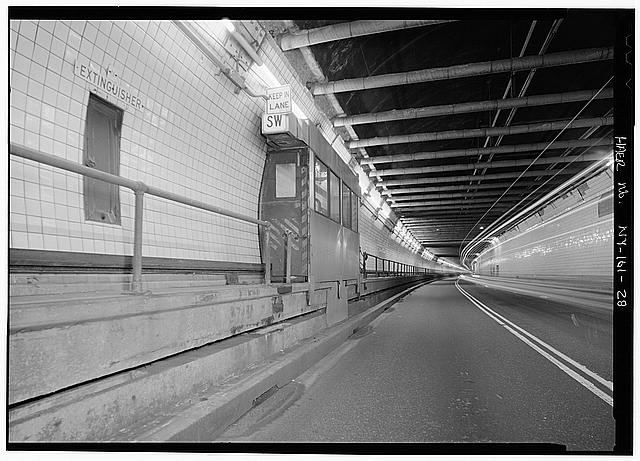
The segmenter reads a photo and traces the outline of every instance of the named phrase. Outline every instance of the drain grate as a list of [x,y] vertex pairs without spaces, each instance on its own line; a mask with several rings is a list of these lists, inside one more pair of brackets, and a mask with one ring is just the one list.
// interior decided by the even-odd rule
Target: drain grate
[[350,337],[349,339],[358,339],[363,337],[373,332],[373,327],[370,325],[368,325],[363,327],[356,329]]
[[252,404],[253,407],[257,406],[261,404],[278,391],[279,387],[276,385],[274,385],[259,396],[255,399],[254,400]]

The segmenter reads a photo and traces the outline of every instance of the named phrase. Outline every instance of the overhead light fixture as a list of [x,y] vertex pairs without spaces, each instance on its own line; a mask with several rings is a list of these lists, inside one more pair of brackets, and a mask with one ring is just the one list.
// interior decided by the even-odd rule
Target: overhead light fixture
[[[282,86],[277,78],[268,68],[264,63],[259,65],[255,65],[251,68],[254,73],[261,81],[264,86],[268,88],[272,88]],[[296,103],[296,102],[292,100],[292,111],[296,117],[300,120],[308,120],[308,117],[306,115]]]
[[234,24],[227,18],[222,18],[221,21],[227,30],[231,33],[235,32],[236,29],[235,28]]
[[480,226],[479,229],[482,230],[484,229],[484,226]]

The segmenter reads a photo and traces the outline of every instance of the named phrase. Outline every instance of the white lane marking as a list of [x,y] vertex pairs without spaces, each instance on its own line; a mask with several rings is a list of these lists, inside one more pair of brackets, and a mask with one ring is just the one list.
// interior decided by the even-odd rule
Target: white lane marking
[[[492,313],[506,323],[510,325],[549,350],[583,372],[602,384],[612,391],[613,389],[613,383],[603,378],[583,365],[577,362],[530,333],[520,327],[494,311],[476,299],[477,302],[482,304],[484,308]],[[459,286],[456,281],[456,286],[468,297],[473,297]]]
[[598,388],[590,381],[580,375],[540,348],[535,344],[507,325],[505,325],[505,328],[554,364],[568,375],[601,399],[611,406],[613,406],[613,398]]
[[456,281],[456,286],[463,295],[490,317],[520,339],[553,363],[575,380],[610,405],[613,406],[613,399],[607,394],[599,389],[587,379],[572,370],[523,336],[522,333],[557,355],[575,367],[612,390],[613,383],[601,377],[584,366],[580,364],[533,335],[508,320],[499,314],[489,308],[462,289]]

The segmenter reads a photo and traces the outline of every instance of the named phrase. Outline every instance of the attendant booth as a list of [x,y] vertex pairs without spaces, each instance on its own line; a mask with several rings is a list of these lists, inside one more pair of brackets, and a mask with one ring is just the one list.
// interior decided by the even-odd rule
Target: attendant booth
[[[262,134],[267,138],[268,148],[262,181],[260,197],[259,218],[271,222],[274,227],[270,234],[271,279],[274,283],[285,282],[287,274],[286,235],[290,234],[291,242],[290,282],[309,282],[310,290],[327,290],[327,317],[338,321],[346,316],[346,286],[352,284],[357,286],[359,278],[359,249],[358,214],[360,200],[358,178],[336,153],[315,126],[304,121],[299,121],[292,113],[275,115],[265,114],[262,121]],[[261,238],[261,251],[264,255],[264,238]],[[330,304],[336,304],[335,309],[330,309]],[[334,297],[336,302],[329,302]]]

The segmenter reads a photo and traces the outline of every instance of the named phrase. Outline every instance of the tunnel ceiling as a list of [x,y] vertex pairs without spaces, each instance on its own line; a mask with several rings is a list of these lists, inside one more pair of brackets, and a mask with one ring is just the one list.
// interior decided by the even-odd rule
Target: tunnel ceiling
[[[578,10],[518,14],[514,16],[484,14],[473,17],[443,17],[441,12],[431,19],[426,9],[419,20],[438,20],[442,22],[336,40],[299,48],[282,47],[291,61],[301,62],[300,54],[310,50],[325,78],[302,73],[318,103],[333,119],[359,162],[399,217],[419,241],[437,255],[456,259],[461,245],[510,208],[532,202],[609,151],[612,137],[612,95],[614,20],[611,12]],[[332,38],[346,20],[287,21],[288,33],[281,36],[281,45],[286,35],[295,36],[324,27],[322,38]],[[431,80],[377,87],[374,77],[440,68],[441,72],[426,72]],[[335,97],[346,115],[362,118],[340,118],[330,100]],[[482,62],[498,71],[482,72],[473,64]],[[461,76],[455,73],[470,66],[474,72]],[[469,108],[471,102],[487,102],[480,107]],[[348,87],[352,82],[368,89]],[[574,125],[560,131],[574,118]],[[525,169],[526,173],[507,191]]]

